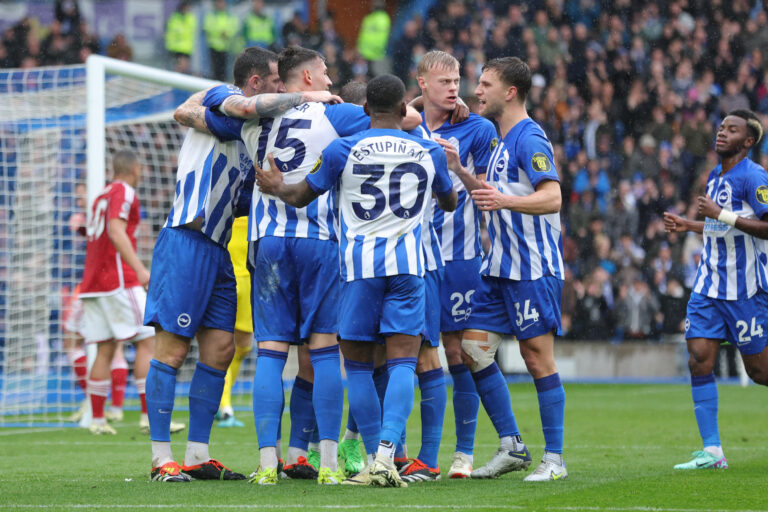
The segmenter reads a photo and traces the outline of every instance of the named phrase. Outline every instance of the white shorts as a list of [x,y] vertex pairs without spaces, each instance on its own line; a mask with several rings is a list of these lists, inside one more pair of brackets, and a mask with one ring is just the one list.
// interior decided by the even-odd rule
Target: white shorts
[[112,340],[121,341],[139,341],[155,335],[154,327],[143,325],[143,321],[146,298],[146,292],[142,287],[138,286],[128,289],[120,290],[111,295],[94,297],[83,297],[84,319],[82,333],[86,343],[98,343]]
[[64,331],[75,333],[81,336],[83,335],[84,321],[84,314],[82,299],[78,298],[71,302],[64,326]]

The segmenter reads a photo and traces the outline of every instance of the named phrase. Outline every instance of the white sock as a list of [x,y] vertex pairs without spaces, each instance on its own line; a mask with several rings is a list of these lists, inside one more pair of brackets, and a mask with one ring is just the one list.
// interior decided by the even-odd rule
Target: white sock
[[367,463],[369,466],[372,465],[375,459],[375,454],[367,454]]
[[276,445],[275,448],[276,452],[276,456],[278,459],[278,460],[282,458],[281,440],[279,437],[276,441]]
[[260,465],[262,470],[269,468],[277,468],[278,462],[275,447],[265,447],[260,449]]
[[387,458],[393,461],[395,455],[396,445],[390,442],[381,440],[378,446],[377,454]]
[[719,459],[724,457],[724,453],[722,447],[720,446],[706,446],[705,448],[704,446],[704,451],[709,453],[718,458]]
[[505,436],[500,439],[500,444],[502,449],[509,451],[517,451],[521,450],[525,448],[525,444],[521,440],[520,435],[516,436]]
[[542,461],[549,462],[560,466],[564,466],[562,454],[551,452],[545,451]]
[[348,440],[352,439],[359,440],[360,436],[359,432],[352,432],[351,430],[347,429],[346,430],[343,439],[344,440]]
[[188,466],[197,465],[210,460],[208,445],[207,443],[188,441],[184,460],[184,464]]
[[286,462],[287,465],[295,464],[298,460],[299,457],[307,457],[307,451],[295,447],[289,446]]
[[308,442],[308,450],[310,451],[314,451],[319,452],[319,443],[310,442],[309,444]]
[[148,417],[147,413],[141,413],[140,418],[140,422],[145,423],[145,421],[148,425]]
[[117,414],[122,413],[123,410],[122,407],[117,407],[113,405],[110,408],[112,413]]
[[338,442],[328,439],[324,439],[319,442],[321,460],[320,467],[326,467],[330,469],[334,472],[338,470]]
[[165,442],[151,441],[152,455],[152,467],[154,468],[159,467],[174,460],[171,452],[171,446],[170,442]]
[[469,454],[462,452],[458,451],[455,453],[461,453],[471,462],[469,463],[473,463],[473,454]]
[[95,418],[92,418],[92,423],[98,425],[104,425],[106,424],[106,420],[105,417],[97,418],[93,417]]

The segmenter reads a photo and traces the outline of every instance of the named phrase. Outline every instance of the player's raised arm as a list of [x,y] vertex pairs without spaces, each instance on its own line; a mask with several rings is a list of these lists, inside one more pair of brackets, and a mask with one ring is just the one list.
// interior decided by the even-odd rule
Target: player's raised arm
[[205,121],[205,115],[206,109],[203,105],[203,100],[208,90],[204,90],[196,93],[189,97],[183,104],[178,107],[174,113],[174,119],[181,125],[192,128],[198,131],[209,134],[211,133]]
[[303,103],[316,102],[334,104],[343,102],[341,98],[326,91],[307,91],[303,92],[264,94],[248,98],[241,96],[231,96],[224,101],[220,108],[221,112],[228,116],[246,119],[265,117],[275,117]]
[[276,196],[289,205],[299,208],[306,206],[318,197],[319,194],[312,189],[307,182],[303,180],[294,184],[285,184],[281,173],[278,166],[275,161],[273,156],[270,152],[267,156],[270,168],[269,170],[255,166],[255,174],[256,184],[262,193]]

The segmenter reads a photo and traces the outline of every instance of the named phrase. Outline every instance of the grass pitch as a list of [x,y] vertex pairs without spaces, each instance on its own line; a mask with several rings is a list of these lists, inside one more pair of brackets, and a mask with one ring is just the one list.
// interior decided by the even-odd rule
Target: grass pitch
[[[219,511],[249,509],[276,510],[458,510],[672,511],[731,510],[768,511],[768,391],[763,387],[720,386],[720,428],[730,470],[672,471],[673,464],[688,460],[691,451],[700,448],[688,385],[587,385],[567,384],[565,456],[570,474],[569,480],[539,484],[524,483],[522,473],[513,473],[492,481],[442,481],[412,485],[406,489],[378,489],[318,486],[315,482],[282,480],[276,487],[253,486],[244,482],[194,482],[187,484],[162,484],[149,481],[150,449],[148,437],[138,433],[138,413],[127,413],[125,421],[116,425],[117,436],[94,436],[82,429],[0,429],[0,510],[204,510]],[[211,454],[236,471],[250,474],[258,463],[256,440],[250,415],[239,413],[247,428],[237,429],[212,428]],[[536,463],[542,454],[543,445],[535,391],[532,384],[512,384],[510,390],[517,421]],[[476,440],[475,465],[482,465],[496,451],[498,438],[481,407]],[[440,469],[447,472],[455,441],[450,393],[440,460]],[[417,455],[420,438],[418,402],[407,426],[411,456]],[[185,432],[173,437],[173,451],[181,463],[186,441]],[[176,412],[173,418],[186,422],[186,413]],[[283,430],[287,440],[287,420]]]

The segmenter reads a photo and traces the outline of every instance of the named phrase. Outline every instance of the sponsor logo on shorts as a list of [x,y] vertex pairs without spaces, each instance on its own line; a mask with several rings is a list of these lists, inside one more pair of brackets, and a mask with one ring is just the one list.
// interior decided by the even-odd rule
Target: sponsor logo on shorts
[[533,170],[537,172],[547,172],[551,170],[551,164],[548,157],[544,153],[538,152],[532,156],[531,162]]
[[191,323],[191,319],[190,315],[186,313],[181,313],[177,318],[177,323],[181,328],[185,328],[189,326]]
[[757,188],[756,193],[756,197],[757,201],[763,204],[768,204],[768,186],[762,185]]

